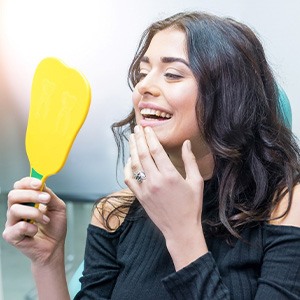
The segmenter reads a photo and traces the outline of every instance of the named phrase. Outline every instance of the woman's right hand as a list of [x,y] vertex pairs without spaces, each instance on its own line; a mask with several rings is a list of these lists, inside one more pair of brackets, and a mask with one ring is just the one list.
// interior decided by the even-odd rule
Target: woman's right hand
[[[26,177],[15,183],[13,188],[8,195],[8,202],[7,219],[3,233],[3,237],[7,242],[15,247],[28,257],[30,258],[33,263],[41,266],[53,263],[56,259],[61,260],[64,252],[64,245],[66,234],[66,204],[54,194],[49,188],[45,187],[41,192],[42,182],[34,178]],[[39,208],[23,204],[28,203],[32,203],[39,204]],[[34,220],[34,224],[23,220]]]

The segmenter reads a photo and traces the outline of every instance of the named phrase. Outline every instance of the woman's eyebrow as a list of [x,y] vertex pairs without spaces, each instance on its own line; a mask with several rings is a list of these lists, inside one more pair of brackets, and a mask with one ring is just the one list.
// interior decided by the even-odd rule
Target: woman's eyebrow
[[[184,64],[188,67],[190,68],[190,65],[189,64],[185,59],[177,57],[161,57],[161,61],[164,63],[180,62]],[[141,62],[148,63],[150,63],[149,57],[145,56],[144,55],[141,59]]]
[[190,65],[189,64],[185,59],[177,57],[162,57],[161,60],[164,64],[165,63],[180,62],[184,64],[188,67],[190,68]]
[[149,57],[145,56],[143,56],[140,61],[140,62],[149,63],[150,63]]

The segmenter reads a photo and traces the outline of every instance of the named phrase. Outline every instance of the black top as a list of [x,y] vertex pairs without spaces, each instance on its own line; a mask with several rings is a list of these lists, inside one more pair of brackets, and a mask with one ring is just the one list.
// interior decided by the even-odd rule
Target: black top
[[300,299],[300,228],[291,226],[278,226],[265,224],[244,230],[242,234],[244,240],[237,240],[231,245],[221,238],[207,238],[209,252],[184,268],[176,272],[171,258],[166,247],[165,240],[161,233],[145,213],[135,218],[127,218],[114,234],[89,224],[85,256],[85,268],[81,279],[82,289],[74,299],[91,299],[142,300],[153,299],[157,300],[180,299],[207,299],[211,300],[222,299],[234,299],[241,300],[256,299],[267,300]]

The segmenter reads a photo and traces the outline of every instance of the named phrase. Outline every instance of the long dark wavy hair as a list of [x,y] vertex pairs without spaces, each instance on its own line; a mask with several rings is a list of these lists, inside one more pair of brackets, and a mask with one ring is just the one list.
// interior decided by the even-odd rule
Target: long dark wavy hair
[[[289,204],[286,213],[290,210],[292,191],[295,184],[300,181],[300,152],[297,142],[290,129],[285,126],[280,110],[278,99],[278,87],[266,59],[263,48],[258,38],[249,27],[230,18],[222,18],[210,14],[197,12],[186,12],[175,15],[151,25],[143,34],[128,73],[128,83],[132,90],[138,82],[140,61],[147,49],[154,35],[161,30],[172,28],[183,31],[186,36],[188,56],[191,69],[198,82],[199,89],[196,110],[199,128],[214,157],[215,167],[211,184],[206,186],[216,195],[204,203],[204,223],[214,232],[225,233],[238,237],[241,230],[246,226],[269,220],[272,211],[285,194],[289,192]],[[124,146],[135,125],[135,114],[133,109],[126,118],[112,125],[112,129],[119,149],[119,159],[125,158]],[[133,199],[128,198],[123,201],[124,206],[131,204]]]

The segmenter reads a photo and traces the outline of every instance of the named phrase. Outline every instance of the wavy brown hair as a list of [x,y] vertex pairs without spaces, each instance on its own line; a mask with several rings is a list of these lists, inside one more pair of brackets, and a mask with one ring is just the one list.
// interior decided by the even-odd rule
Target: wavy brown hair
[[[289,203],[286,214],[290,208],[293,187],[300,179],[300,152],[297,142],[290,129],[284,124],[278,101],[278,88],[259,39],[249,27],[232,19],[218,17],[210,14],[197,12],[180,13],[151,25],[143,34],[128,73],[128,83],[132,90],[139,80],[139,64],[156,32],[169,28],[179,29],[185,33],[190,67],[198,81],[199,95],[195,109],[197,114],[199,128],[214,157],[215,167],[212,180],[213,184],[207,185],[207,189],[213,189],[216,195],[204,204],[204,222],[216,232],[226,232],[238,237],[242,227],[269,220],[272,211],[286,193],[289,193]],[[124,146],[127,141],[128,133],[132,132],[135,125],[135,115],[133,109],[125,119],[113,124],[112,128],[119,151],[118,159],[124,159]],[[131,205],[133,198],[129,202],[126,198],[126,205]]]

